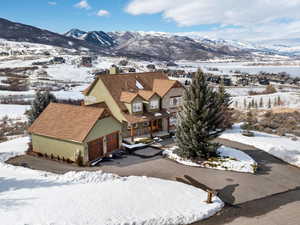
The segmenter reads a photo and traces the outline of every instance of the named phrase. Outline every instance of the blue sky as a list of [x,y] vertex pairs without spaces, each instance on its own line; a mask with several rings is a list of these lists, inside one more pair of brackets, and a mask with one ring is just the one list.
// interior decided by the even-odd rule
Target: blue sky
[[0,11],[0,17],[61,33],[65,32],[72,28],[76,28],[88,31],[94,30],[113,31],[145,31],[178,32],[215,39],[261,40],[291,38],[300,38],[300,0],[224,0],[1,0]]
[[[134,30],[137,31],[153,31],[176,32],[185,32],[197,30],[206,30],[211,27],[216,27],[213,25],[207,25],[187,27],[178,27],[175,21],[163,19],[161,13],[150,15],[132,15],[124,11],[129,2],[126,0],[91,0],[87,1],[90,7],[89,9],[74,7],[81,0],[58,0],[54,1],[40,0],[1,0],[0,14],[2,18],[35,26],[57,32],[62,33],[72,28],[76,28],[88,31],[93,30],[116,31]],[[109,16],[97,16],[98,10],[105,10],[109,12]]]

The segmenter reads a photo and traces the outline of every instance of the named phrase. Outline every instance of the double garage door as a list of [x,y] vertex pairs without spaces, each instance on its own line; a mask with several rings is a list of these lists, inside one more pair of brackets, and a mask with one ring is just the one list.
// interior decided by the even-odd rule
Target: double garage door
[[[101,138],[94,140],[88,143],[89,161],[91,161],[101,157],[104,156],[104,139],[102,136]],[[106,136],[106,153],[109,153],[119,148],[119,132],[115,132]]]

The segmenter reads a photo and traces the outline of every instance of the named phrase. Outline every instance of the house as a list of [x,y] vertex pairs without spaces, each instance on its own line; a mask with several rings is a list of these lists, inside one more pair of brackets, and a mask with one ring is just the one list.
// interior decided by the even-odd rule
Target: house
[[64,64],[65,63],[65,59],[62,57],[53,57],[53,58],[50,62],[50,63],[55,64]]
[[119,74],[121,71],[119,67],[113,64],[114,65],[110,65],[112,66],[109,68],[109,74]]
[[85,57],[87,56],[81,58],[81,66],[90,67],[92,67],[92,57]]
[[182,96],[185,89],[181,83],[175,80],[169,80],[167,74],[156,72],[148,72],[149,73],[114,74],[98,76],[95,80],[84,92],[85,97],[84,104],[87,105],[93,105],[101,103],[105,103],[112,114],[122,125],[122,134],[123,138],[131,137],[130,140],[134,142],[134,137],[139,136],[148,135],[152,136],[156,132],[162,132],[166,133],[175,128],[176,123],[178,106],[180,106],[182,101]]
[[47,107],[28,129],[32,140],[32,150],[33,152],[65,160],[76,161],[79,154],[83,157],[83,161],[85,165],[92,161],[105,155],[119,148],[121,143],[121,125],[115,118],[111,116],[107,109],[96,107],[78,106],[66,104],[50,103]]

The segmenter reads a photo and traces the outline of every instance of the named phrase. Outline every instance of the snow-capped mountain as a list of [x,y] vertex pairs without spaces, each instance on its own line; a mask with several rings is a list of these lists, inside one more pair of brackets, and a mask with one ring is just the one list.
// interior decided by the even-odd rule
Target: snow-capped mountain
[[216,39],[212,39],[204,38],[196,33],[179,33],[176,35],[184,35],[192,38],[201,42],[218,46],[219,45],[227,46],[230,48],[234,48],[243,49],[255,53],[260,53],[268,55],[273,55],[275,54],[287,56],[300,56],[300,38],[282,39],[263,40],[259,41],[232,40]]
[[77,38],[75,39],[80,39],[81,36],[87,33],[87,32],[77,29],[71,29],[71,30],[65,33],[64,35],[68,37]]
[[31,26],[23,24],[13,22],[0,18],[0,38],[10,41],[22,42],[26,42],[39,44],[50,45],[58,47],[81,50],[84,49],[90,50],[89,49],[100,52],[105,50],[97,46],[93,45],[85,41],[66,36],[46,30]]
[[287,42],[276,42],[272,45],[269,43],[256,43],[240,41],[220,40],[213,40],[201,37],[181,33],[177,34],[158,32],[114,32],[92,31],[88,32],[77,29],[72,29],[63,35],[23,24],[16,23],[0,18],[0,39],[12,41],[42,44],[76,50],[86,50],[100,54],[129,57],[147,60],[161,60],[165,61],[180,60],[197,60],[220,59],[239,59],[246,60],[269,55],[300,55],[300,40],[294,40],[293,43],[283,44]]
[[115,45],[115,41],[114,40],[111,36],[106,33],[102,31],[93,31],[87,32],[77,29],[72,29],[63,35],[81,40],[83,40],[91,44],[102,47],[111,47]]
[[196,40],[186,36],[182,36],[159,32],[109,32],[109,35],[115,39],[116,43],[115,49],[119,55],[128,55],[133,57],[136,56],[144,58],[167,60],[175,60],[186,59],[195,60],[200,59],[202,60],[214,58],[231,57],[248,57],[251,55],[242,49],[232,48],[228,48],[228,46],[220,45],[213,45]]

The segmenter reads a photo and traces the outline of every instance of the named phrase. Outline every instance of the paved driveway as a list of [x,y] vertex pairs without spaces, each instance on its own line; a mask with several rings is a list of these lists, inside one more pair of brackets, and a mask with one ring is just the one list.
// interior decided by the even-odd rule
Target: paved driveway
[[143,175],[147,176],[180,181],[190,184],[203,189],[211,188],[219,191],[221,199],[229,204],[239,204],[262,198],[290,190],[300,187],[300,169],[287,164],[262,151],[246,145],[224,140],[218,140],[227,145],[241,149],[254,158],[259,164],[259,172],[255,175],[242,173],[200,168],[190,167],[179,164],[170,160],[159,157],[148,159],[142,159],[136,156],[129,156],[124,159],[106,163],[102,167],[84,168],[79,168],[72,165],[37,158],[30,156],[23,156],[9,161],[14,164],[19,164],[26,161],[31,168],[36,169],[45,170],[58,173],[62,173],[73,170],[102,170],[106,172],[115,173],[124,176],[136,175],[139,176]]
[[116,165],[107,165],[100,167],[103,171],[116,173],[123,176],[134,175],[142,175],[167,179],[175,180],[187,183],[203,189],[211,188],[219,191],[221,197],[227,204],[239,204],[273,195],[300,187],[300,169],[289,165],[278,159],[264,152],[253,147],[225,140],[218,140],[222,143],[242,150],[254,158],[259,164],[259,169],[256,175],[242,173],[190,167],[182,165],[167,159],[158,158],[154,160],[145,161],[141,163],[129,165],[125,167]]

